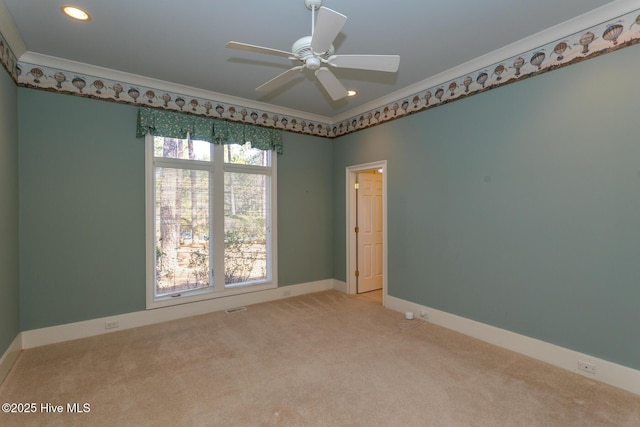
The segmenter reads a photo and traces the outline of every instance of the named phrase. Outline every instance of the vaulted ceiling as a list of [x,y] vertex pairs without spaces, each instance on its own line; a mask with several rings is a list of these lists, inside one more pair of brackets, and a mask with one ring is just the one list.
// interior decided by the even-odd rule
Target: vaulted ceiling
[[[89,22],[72,21],[59,10],[70,2],[59,0],[0,0],[0,32],[16,57],[18,79],[23,85],[48,86],[53,90],[67,87],[98,97],[110,90],[110,96],[135,102],[164,105],[183,99],[180,108],[201,107],[214,116],[217,106],[228,114],[232,107],[236,115],[256,113],[253,120],[268,119],[274,128],[276,118],[288,117],[327,127],[362,116],[371,123],[378,108],[380,117],[388,109],[420,110],[447,97],[485,89],[486,84],[496,84],[541,70],[542,66],[561,65],[563,55],[572,60],[585,58],[584,34],[593,33],[591,43],[605,43],[597,49],[619,47],[614,35],[631,44],[640,28],[634,20],[640,2],[624,0],[464,0],[396,2],[377,0],[324,0],[322,5],[348,16],[333,45],[339,54],[399,54],[401,63],[396,73],[343,69],[331,69],[346,88],[357,90],[358,96],[333,101],[307,69],[269,93],[258,92],[254,89],[294,65],[288,58],[224,48],[230,40],[290,51],[293,41],[311,33],[312,15],[302,0],[255,1],[147,0],[76,0],[72,2],[92,15]],[[615,35],[610,28],[621,26]]]

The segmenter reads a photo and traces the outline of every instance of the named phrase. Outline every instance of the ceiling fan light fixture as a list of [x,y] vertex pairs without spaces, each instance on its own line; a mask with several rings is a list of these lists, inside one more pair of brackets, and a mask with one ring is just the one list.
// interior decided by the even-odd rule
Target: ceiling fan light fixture
[[81,21],[87,21],[91,20],[91,16],[85,11],[77,7],[68,5],[61,7],[61,10],[64,14],[73,19]]

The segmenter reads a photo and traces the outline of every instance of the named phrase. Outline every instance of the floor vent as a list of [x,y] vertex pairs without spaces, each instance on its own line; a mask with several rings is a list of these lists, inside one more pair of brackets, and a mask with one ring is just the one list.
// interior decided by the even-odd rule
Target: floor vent
[[229,314],[242,311],[246,311],[247,310],[246,307],[242,306],[244,307],[238,307],[225,310],[225,312]]

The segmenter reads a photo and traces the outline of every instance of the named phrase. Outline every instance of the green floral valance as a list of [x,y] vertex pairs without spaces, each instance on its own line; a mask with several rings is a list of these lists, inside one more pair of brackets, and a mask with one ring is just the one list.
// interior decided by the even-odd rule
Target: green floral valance
[[192,139],[205,141],[218,144],[244,144],[249,141],[252,147],[264,150],[273,150],[280,154],[282,153],[282,136],[280,131],[249,124],[230,122],[213,118],[147,108],[140,108],[138,112],[137,131],[137,137],[143,137],[148,134],[173,138],[186,138],[188,133]]

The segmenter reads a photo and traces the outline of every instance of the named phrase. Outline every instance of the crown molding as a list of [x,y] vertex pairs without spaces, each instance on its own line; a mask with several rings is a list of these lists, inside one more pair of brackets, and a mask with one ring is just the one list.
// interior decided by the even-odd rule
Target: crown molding
[[27,48],[7,8],[4,0],[0,0],[0,32],[4,37],[9,46],[16,58],[18,58],[24,54],[27,50]]
[[[318,115],[145,77],[26,51],[22,52],[17,62],[11,54],[1,57],[4,66],[12,75],[17,85],[122,103],[144,106],[252,124],[264,127],[329,138],[334,138],[487,91],[511,83],[605,54],[640,42],[640,0],[618,0],[484,55],[342,114],[332,117]],[[0,20],[0,29],[16,33],[14,23],[8,17],[9,23]],[[0,32],[0,40],[13,47],[7,36]],[[16,42],[20,53],[24,48],[24,43],[19,38]],[[5,9],[4,0],[0,0],[0,12]]]
[[93,76],[108,80],[124,82],[134,86],[154,88],[159,92],[172,92],[195,98],[206,98],[224,104],[237,105],[247,109],[264,110],[284,116],[290,116],[305,120],[330,123],[331,119],[325,116],[317,115],[260,102],[188,86],[111,69],[28,51],[19,58],[20,63],[36,64],[47,68],[63,70],[83,76]]
[[161,109],[237,122],[246,123],[268,128],[331,138],[329,118],[240,98],[110,69],[31,52],[25,52],[21,57],[16,67],[17,83],[21,86],[115,102]]
[[339,115],[331,117],[331,123],[336,124],[371,111],[415,95],[453,80],[504,61],[507,58],[515,57],[549,44],[569,37],[585,30],[630,13],[640,8],[640,0],[618,0],[544,30],[447,70],[380,98],[352,109]]

